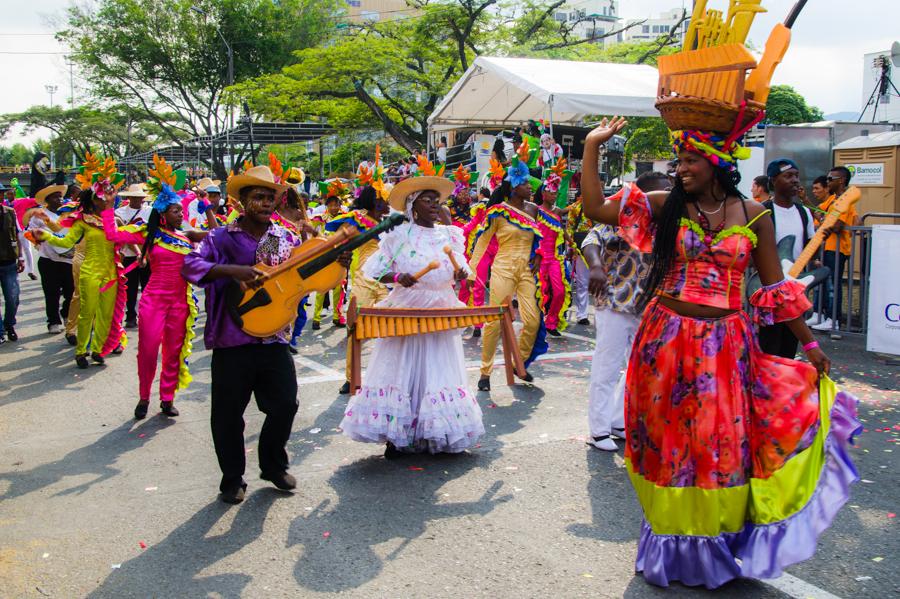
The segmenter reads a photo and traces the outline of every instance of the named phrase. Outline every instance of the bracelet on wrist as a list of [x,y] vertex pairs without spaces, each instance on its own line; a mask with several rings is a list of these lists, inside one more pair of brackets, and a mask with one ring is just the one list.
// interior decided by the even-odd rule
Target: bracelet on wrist
[[808,352],[819,347],[819,345],[818,341],[813,341],[803,345],[803,350],[804,352]]

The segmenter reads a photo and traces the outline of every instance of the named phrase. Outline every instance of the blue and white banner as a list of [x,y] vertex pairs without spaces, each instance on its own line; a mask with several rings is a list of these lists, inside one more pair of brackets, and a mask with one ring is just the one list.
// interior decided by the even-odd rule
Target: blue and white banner
[[900,282],[900,259],[900,225],[873,225],[872,235],[868,310],[867,351],[900,356]]

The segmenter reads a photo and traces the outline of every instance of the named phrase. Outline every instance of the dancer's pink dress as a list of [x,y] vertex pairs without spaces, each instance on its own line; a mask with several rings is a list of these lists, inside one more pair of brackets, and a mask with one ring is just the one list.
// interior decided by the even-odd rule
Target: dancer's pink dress
[[[151,274],[147,287],[143,290],[138,307],[138,352],[139,400],[149,401],[151,387],[155,377],[158,357],[162,348],[162,367],[160,377],[159,394],[161,402],[172,402],[177,390],[185,389],[191,380],[187,364],[194,335],[193,326],[198,312],[197,303],[191,287],[181,275],[184,258],[192,249],[192,243],[180,233],[160,229],[148,254]],[[143,245],[147,234],[146,225],[117,227],[113,210],[105,210],[102,214],[104,229],[107,239],[119,244],[129,243]]]

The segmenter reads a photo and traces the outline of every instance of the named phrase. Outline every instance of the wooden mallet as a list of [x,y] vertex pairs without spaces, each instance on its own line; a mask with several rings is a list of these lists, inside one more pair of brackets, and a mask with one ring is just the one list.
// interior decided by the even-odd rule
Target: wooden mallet
[[440,267],[440,263],[437,261],[432,261],[424,268],[412,276],[417,281],[427,273]]
[[455,258],[453,254],[451,246],[447,245],[442,249],[447,255],[453,267],[455,272],[460,270],[460,267]]

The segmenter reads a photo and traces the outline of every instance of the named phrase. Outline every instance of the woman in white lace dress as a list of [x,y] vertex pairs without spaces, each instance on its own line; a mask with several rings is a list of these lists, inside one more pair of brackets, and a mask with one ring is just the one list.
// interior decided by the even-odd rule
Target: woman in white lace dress
[[[358,442],[386,443],[385,457],[393,458],[405,452],[458,453],[473,445],[484,432],[481,410],[467,380],[460,329],[441,332],[377,339],[362,379],[362,386],[349,402],[340,426],[346,435]],[[442,203],[453,189],[453,183],[443,177],[423,176],[400,181],[391,191],[390,200],[392,208],[406,213],[411,220],[381,238],[378,251],[364,265],[365,276],[393,286],[393,290],[377,307],[406,308],[462,308],[453,284],[468,277],[463,237],[459,228],[437,224]],[[436,261],[440,265],[417,280],[412,276]],[[450,247],[460,269],[455,269],[444,249]]]

